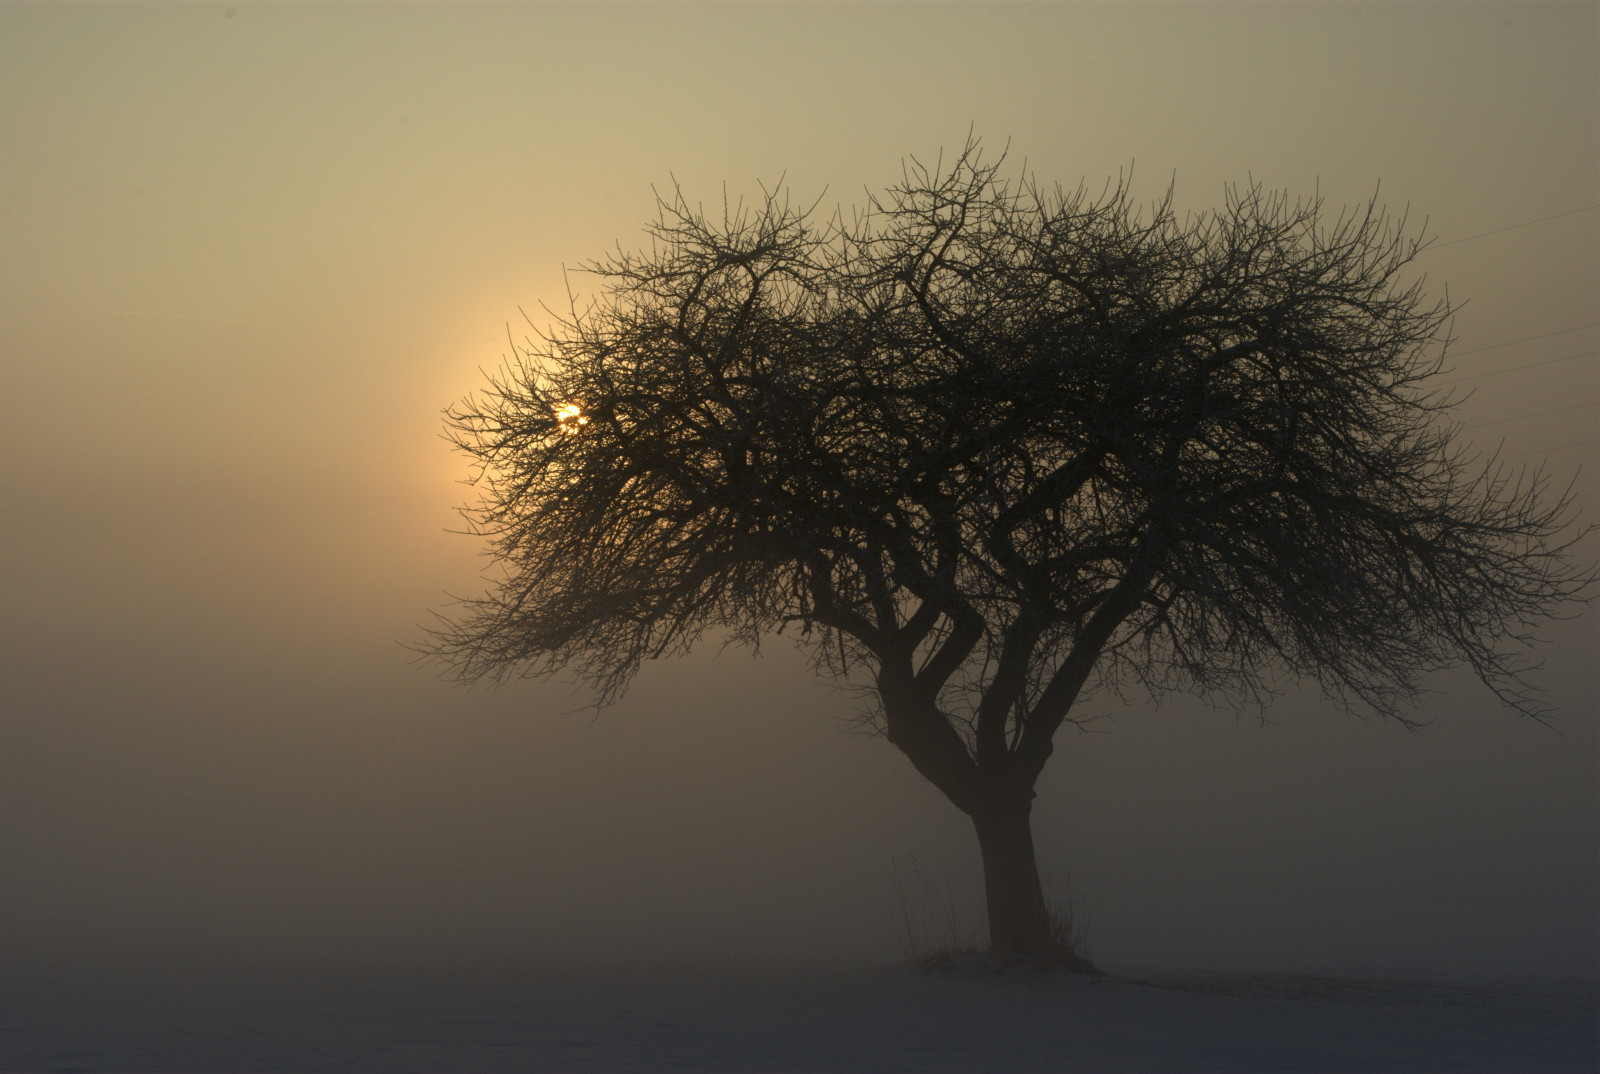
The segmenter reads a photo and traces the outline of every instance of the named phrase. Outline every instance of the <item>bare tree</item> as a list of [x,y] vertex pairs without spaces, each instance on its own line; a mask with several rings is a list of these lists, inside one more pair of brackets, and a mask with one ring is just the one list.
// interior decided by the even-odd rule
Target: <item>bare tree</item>
[[1048,949],[1050,931],[1029,824],[1035,784],[1076,705],[1095,690],[1174,690],[1263,704],[1280,669],[1316,682],[1336,702],[1412,724],[1420,675],[1463,661],[1515,711],[1545,718],[1517,656],[1536,624],[1581,600],[1594,571],[1574,561],[1571,492],[1552,495],[1542,474],[1472,457],[1447,420],[1452,400],[1430,385],[1444,360],[1449,309],[1405,276],[1421,244],[1373,203],[1329,221],[1321,207],[1249,186],[1212,214],[1179,221],[1168,198],[1142,212],[1120,181],[1096,195],[1004,181],[971,143],[949,169],[909,164],[902,182],[855,216],[818,223],[777,196],[712,221],[677,194],[661,202],[650,248],[586,265],[603,282],[602,297],[519,349],[487,391],[448,412],[455,443],[474,458],[481,501],[466,512],[503,570],[492,591],[436,630],[430,649],[466,680],[568,672],[614,700],[644,659],[684,652],[708,632],[750,641],[795,626],[822,669],[860,686],[876,703],[871,717],[922,774],[973,820],[982,853],[992,947],[1031,954]]

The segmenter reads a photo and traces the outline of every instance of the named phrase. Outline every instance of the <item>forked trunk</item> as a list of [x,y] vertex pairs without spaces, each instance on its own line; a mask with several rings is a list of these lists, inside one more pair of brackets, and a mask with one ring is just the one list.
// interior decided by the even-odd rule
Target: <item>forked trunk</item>
[[1002,807],[989,807],[972,813],[983,861],[991,950],[1035,956],[1050,955],[1050,925],[1035,857],[1029,815],[1032,803],[1024,801],[1020,806],[1009,803]]

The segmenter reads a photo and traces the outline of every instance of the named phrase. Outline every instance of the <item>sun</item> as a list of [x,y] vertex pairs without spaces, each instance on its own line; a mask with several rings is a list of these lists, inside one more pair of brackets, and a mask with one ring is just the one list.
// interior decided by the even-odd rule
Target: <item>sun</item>
[[578,404],[568,403],[557,408],[556,415],[558,426],[562,431],[571,434],[578,432],[580,426],[587,424],[589,418],[582,413],[581,408]]

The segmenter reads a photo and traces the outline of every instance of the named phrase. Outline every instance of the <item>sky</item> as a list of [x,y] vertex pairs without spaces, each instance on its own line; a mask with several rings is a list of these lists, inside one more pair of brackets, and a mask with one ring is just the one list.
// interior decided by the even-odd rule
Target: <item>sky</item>
[[[898,178],[903,158],[949,156],[973,131],[1014,170],[1071,186],[1132,171],[1135,192],[1203,211],[1249,180],[1339,206],[1377,197],[1438,239],[1416,264],[1459,307],[1452,350],[1463,438],[1574,486],[1583,519],[1594,520],[1600,249],[1600,9],[1591,4],[316,4],[0,4],[0,951],[60,959],[587,960],[782,960],[898,958],[896,885],[925,929],[963,937],[982,928],[977,847],[968,823],[883,739],[840,733],[854,708],[782,640],[646,666],[622,703],[597,713],[561,681],[465,690],[409,659],[433,611],[479,590],[483,547],[458,531],[467,465],[441,441],[443,408],[482,386],[524,321],[589,285],[569,268],[640,240],[659,190],[709,204],[785,183],[799,200],[849,207]],[[1259,719],[1186,702],[1107,704],[1102,734],[1063,733],[1033,813],[1042,867],[1082,916],[1101,965],[1435,976],[1594,974],[1600,894],[1595,611],[1543,629],[1538,682],[1559,714],[1552,729],[1515,717],[1459,670],[1431,679],[1423,733],[1349,716],[1291,689]]]

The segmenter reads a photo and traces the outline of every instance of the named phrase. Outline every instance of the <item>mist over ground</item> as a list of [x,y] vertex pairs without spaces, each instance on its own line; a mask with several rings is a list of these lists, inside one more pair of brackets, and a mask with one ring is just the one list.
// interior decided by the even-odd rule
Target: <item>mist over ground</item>
[[[1593,521],[1596,366],[1600,64],[1594,6],[928,6],[912,21],[887,6],[582,8],[242,5],[0,7],[0,853],[0,955],[14,965],[682,963],[892,961],[900,957],[893,869],[921,920],[957,937],[982,930],[979,863],[971,826],[883,739],[840,734],[856,702],[813,677],[787,639],[647,666],[622,703],[598,713],[560,682],[464,691],[409,661],[430,610],[480,588],[477,544],[451,532],[466,468],[439,442],[440,414],[507,354],[506,324],[567,301],[561,267],[639,242],[656,183],[710,204],[784,175],[799,199],[849,205],[897,178],[901,154],[953,152],[972,128],[1042,179],[1097,184],[1135,161],[1136,190],[1201,210],[1246,176],[1340,205],[1370,197],[1428,218],[1442,245],[1418,261],[1436,292],[1470,300],[1456,321],[1462,423],[1473,442],[1577,483],[1582,518]],[[1096,734],[1063,733],[1033,813],[1042,864],[1089,921],[1092,953],[1108,971],[1244,970],[1417,978],[1594,977],[1600,952],[1600,794],[1596,794],[1599,621],[1593,611],[1544,629],[1537,678],[1559,713],[1550,728],[1512,717],[1466,674],[1439,675],[1422,734],[1346,716],[1291,686],[1260,720],[1182,700],[1095,698]]]

